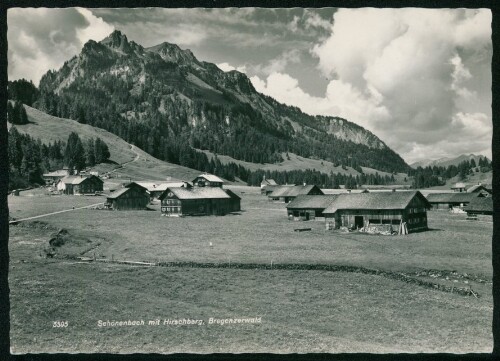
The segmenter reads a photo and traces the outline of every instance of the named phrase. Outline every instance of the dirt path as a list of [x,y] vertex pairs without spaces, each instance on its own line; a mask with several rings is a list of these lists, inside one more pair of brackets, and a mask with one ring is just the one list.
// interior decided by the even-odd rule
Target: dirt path
[[100,202],[100,203],[93,204],[81,207],[74,208],[58,211],[40,215],[25,218],[21,219],[17,219],[9,222],[10,223],[17,223],[23,221],[31,220],[40,218],[48,216],[62,213],[72,211],[89,208],[104,204],[104,202]]
[[137,161],[140,159],[140,155],[139,154],[136,150],[136,148],[134,145],[130,144],[130,148],[135,154],[136,155],[134,159],[123,163],[121,164],[116,168],[102,175],[108,175],[114,173],[118,170],[125,168],[123,167],[129,164]]

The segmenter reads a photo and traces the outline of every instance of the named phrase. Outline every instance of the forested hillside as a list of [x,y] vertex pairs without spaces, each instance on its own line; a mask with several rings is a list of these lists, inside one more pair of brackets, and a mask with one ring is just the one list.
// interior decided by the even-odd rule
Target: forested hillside
[[291,152],[301,156],[327,160],[340,165],[351,165],[354,169],[364,166],[390,172],[405,171],[409,168],[404,161],[373,134],[358,126],[343,119],[330,117],[310,116],[293,107],[286,106],[256,92],[246,75],[234,71],[225,73],[213,64],[198,61],[189,50],[182,50],[174,44],[164,43],[148,49],[127,40],[125,35],[116,31],[101,42],[89,41],[83,48],[81,54],[69,60],[57,71],[49,71],[41,80],[37,99],[34,106],[52,115],[73,119],[108,130],[162,160],[201,170],[205,159],[195,148],[230,156],[236,159],[257,163],[280,161],[282,152]]

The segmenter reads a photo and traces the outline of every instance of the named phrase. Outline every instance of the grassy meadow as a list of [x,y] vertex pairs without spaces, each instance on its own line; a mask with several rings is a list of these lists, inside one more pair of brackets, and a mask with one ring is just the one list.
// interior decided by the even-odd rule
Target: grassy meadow
[[[31,223],[22,223],[10,228],[11,339],[13,352],[157,352],[162,353],[185,352],[205,353],[220,352],[456,352],[490,352],[492,347],[491,250],[492,223],[486,219],[466,222],[465,215],[453,215],[443,212],[428,212],[430,231],[403,236],[379,236],[326,231],[322,221],[299,222],[287,221],[285,204],[268,202],[257,188],[234,186],[233,190],[242,197],[242,213],[220,217],[197,217],[175,218],[161,217],[158,204],[151,205],[149,211],[111,211],[84,209],[48,216]],[[441,291],[372,274],[307,270],[165,267],[148,267],[100,262],[80,262],[67,256],[94,256],[98,259],[140,261],[231,263],[347,265],[415,275],[422,270],[442,271],[438,276],[428,273],[421,279],[459,287],[471,287],[479,294],[479,298]],[[9,208],[18,217],[45,213],[50,204],[57,204],[60,210],[77,202],[92,202],[101,197],[82,197],[30,195],[22,193],[20,197],[9,197]],[[97,320],[149,320],[187,318],[204,320],[205,325],[163,326],[97,327]],[[209,317],[262,317],[262,324],[208,325]],[[61,228],[67,231],[67,243],[56,249],[55,258],[45,258],[49,241]],[[52,328],[56,320],[68,320],[68,328]],[[298,227],[312,227],[310,232],[293,232]],[[455,271],[460,277],[453,277],[444,271]]]

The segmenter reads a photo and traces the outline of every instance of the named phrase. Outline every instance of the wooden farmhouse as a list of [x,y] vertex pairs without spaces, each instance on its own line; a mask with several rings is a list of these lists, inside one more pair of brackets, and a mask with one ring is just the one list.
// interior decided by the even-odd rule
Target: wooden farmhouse
[[138,210],[145,209],[150,202],[150,198],[148,193],[143,189],[136,186],[132,186],[128,188],[123,188],[115,191],[106,197],[105,208],[115,210]]
[[450,210],[454,208],[462,209],[471,202],[474,198],[483,197],[480,192],[476,193],[458,192],[460,193],[431,193],[427,195],[427,199],[431,206],[431,210]]
[[56,185],[57,190],[61,193],[71,195],[95,194],[97,192],[103,192],[103,181],[99,177],[92,175],[89,176],[77,175],[74,176],[67,176],[59,180],[59,181]]
[[493,197],[477,197],[472,200],[468,205],[463,208],[467,213],[468,216],[472,216],[480,214],[483,215],[493,215]]
[[358,229],[381,225],[391,225],[393,229],[398,229],[399,226],[405,223],[408,232],[418,231],[427,229],[427,209],[431,206],[426,198],[418,191],[396,191],[394,192],[383,192],[352,194],[340,194],[323,212],[325,219],[327,229],[335,229],[343,227]]
[[302,221],[315,220],[319,218],[323,219],[323,212],[339,195],[299,195],[286,206],[289,220]]
[[315,185],[298,185],[294,186],[283,186],[276,189],[268,195],[268,200],[278,201],[288,203],[300,195],[322,195],[324,194],[320,188]]
[[220,178],[214,175],[208,174],[201,174],[192,181],[193,185],[199,187],[218,187],[222,188],[224,181]]
[[141,187],[146,191],[147,191],[151,199],[158,199],[161,194],[163,194],[167,188],[172,187],[182,187],[189,188],[193,186],[187,182],[144,182],[140,181],[138,182],[132,182],[124,186],[128,188],[133,185]]
[[216,186],[212,187],[201,186],[203,187],[184,188],[180,187],[174,188],[169,188],[160,196],[161,204],[161,214],[167,216],[188,216],[211,215],[223,215],[241,210],[241,198],[233,192],[229,190],[225,190]]
[[283,188],[296,186],[292,184],[293,185],[268,185],[263,188],[261,188],[261,194],[268,196],[274,191]]

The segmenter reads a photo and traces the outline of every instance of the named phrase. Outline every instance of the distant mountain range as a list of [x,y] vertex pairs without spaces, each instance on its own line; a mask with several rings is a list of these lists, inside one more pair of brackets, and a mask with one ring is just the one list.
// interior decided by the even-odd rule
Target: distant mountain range
[[40,81],[40,96],[33,106],[54,116],[74,119],[110,131],[158,158],[170,162],[196,168],[195,148],[257,164],[281,162],[286,151],[307,158],[324,160],[358,169],[368,167],[388,172],[405,172],[410,168],[402,158],[371,132],[345,119],[333,117],[307,115],[295,107],[288,106],[257,92],[247,76],[237,71],[224,72],[214,64],[198,60],[190,50],[183,50],[174,44],[164,43],[147,48],[127,39],[120,31],[115,31],[100,42],[90,40],[85,44],[80,54],[67,61],[59,70],[46,73]]
[[417,167],[438,166],[447,167],[451,165],[457,165],[466,160],[470,161],[470,160],[474,159],[474,160],[477,165],[480,159],[485,158],[489,160],[488,158],[482,155],[467,154],[463,154],[457,157],[453,158],[446,157],[433,160],[426,160],[417,162],[410,164],[411,167],[416,169]]

